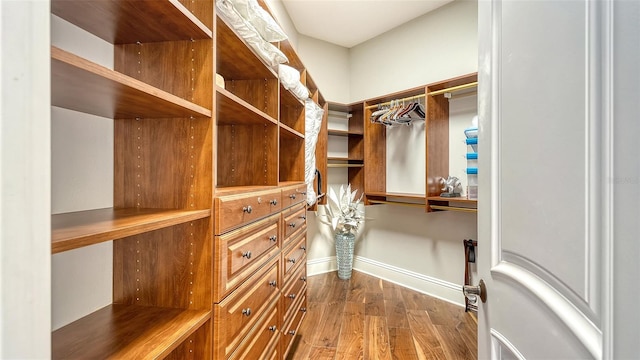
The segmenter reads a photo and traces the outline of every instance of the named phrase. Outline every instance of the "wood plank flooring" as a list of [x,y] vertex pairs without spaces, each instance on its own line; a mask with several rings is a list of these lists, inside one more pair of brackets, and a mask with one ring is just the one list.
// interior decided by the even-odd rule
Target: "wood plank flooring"
[[477,359],[477,322],[474,315],[465,312],[463,308],[357,271],[353,271],[352,278],[348,280],[340,280],[335,272],[308,277],[308,300],[307,313],[288,356],[288,360],[303,359],[355,359],[374,360],[397,359],[402,360],[425,359]]

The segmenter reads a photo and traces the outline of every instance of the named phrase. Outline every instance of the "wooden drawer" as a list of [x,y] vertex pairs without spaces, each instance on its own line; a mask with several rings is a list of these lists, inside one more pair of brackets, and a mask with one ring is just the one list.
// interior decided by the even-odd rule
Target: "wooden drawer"
[[291,322],[284,327],[283,328],[282,344],[281,348],[283,352],[283,359],[286,358],[290,349],[291,345],[306,314],[307,304],[306,297],[303,297],[299,303],[296,307],[296,312]]
[[240,344],[251,329],[277,299],[281,291],[275,282],[277,278],[279,262],[277,257],[274,257],[259,271],[246,281],[219,304],[214,304],[214,359],[226,359]]
[[286,282],[288,278],[297,265],[306,260],[306,232],[301,232],[297,238],[293,241],[294,243],[293,245],[283,251],[282,256],[283,277],[283,281]]
[[225,232],[269,215],[280,211],[282,208],[280,200],[281,194],[281,189],[269,190],[238,194],[221,196],[214,199],[215,222],[215,234],[220,235]]
[[220,236],[215,236],[215,250],[214,273],[215,278],[214,285],[214,302],[219,302],[231,291],[236,288],[251,274],[264,264],[266,260],[276,255],[280,249],[278,241],[279,225],[279,216],[277,214]]
[[[289,210],[283,211],[282,215],[283,217],[283,236],[285,243],[294,234],[299,231],[303,231],[303,229],[306,229],[306,207],[302,206],[297,206]],[[287,246],[283,242],[283,247]]]
[[281,191],[281,198],[282,208],[286,208],[300,203],[306,200],[306,185],[304,183],[300,184],[291,186],[283,187]]
[[288,323],[293,316],[294,311],[294,306],[298,303],[300,298],[305,296],[306,292],[306,266],[302,263],[291,276],[289,281],[284,283],[282,294],[282,302],[284,323]]
[[238,348],[229,358],[234,360],[255,359],[267,359],[272,358],[274,353],[278,354],[279,347],[278,345],[281,335],[280,326],[281,322],[278,302],[275,301],[264,317],[259,322],[251,331],[246,338]]

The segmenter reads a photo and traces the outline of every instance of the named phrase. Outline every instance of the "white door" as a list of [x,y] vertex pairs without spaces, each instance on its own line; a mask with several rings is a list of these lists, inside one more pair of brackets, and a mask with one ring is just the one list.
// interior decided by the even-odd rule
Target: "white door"
[[638,295],[640,211],[638,140],[640,136],[640,88],[640,39],[640,1],[612,1],[570,0],[537,1],[533,0],[480,0],[479,5],[479,162],[479,276],[486,284],[487,302],[479,305],[479,359],[506,359],[625,359],[638,358]]

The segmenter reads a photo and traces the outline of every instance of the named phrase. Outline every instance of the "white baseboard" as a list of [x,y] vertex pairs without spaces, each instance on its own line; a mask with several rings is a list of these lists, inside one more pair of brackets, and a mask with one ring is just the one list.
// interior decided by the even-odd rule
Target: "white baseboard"
[[[460,306],[464,307],[464,297],[461,290],[462,285],[435,278],[359,256],[355,256],[353,269],[411,289],[440,299],[454,304]],[[307,275],[311,276],[338,270],[335,256],[329,257],[307,260]]]

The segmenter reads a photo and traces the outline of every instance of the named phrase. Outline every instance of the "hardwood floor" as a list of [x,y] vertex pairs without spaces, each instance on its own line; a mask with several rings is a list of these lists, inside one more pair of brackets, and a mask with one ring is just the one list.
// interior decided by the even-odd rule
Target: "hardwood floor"
[[353,271],[352,278],[348,280],[340,280],[335,272],[308,277],[308,298],[307,315],[301,326],[287,359],[369,359],[373,360],[396,359],[402,360],[421,359],[477,359],[477,322],[474,315],[465,312],[463,308],[357,271]]

